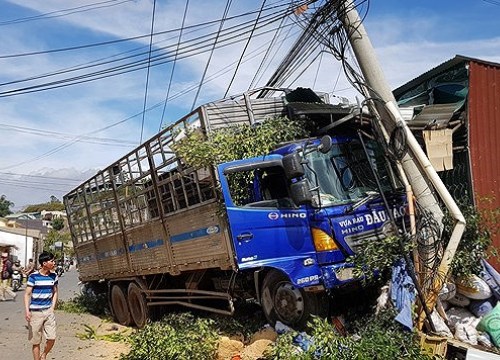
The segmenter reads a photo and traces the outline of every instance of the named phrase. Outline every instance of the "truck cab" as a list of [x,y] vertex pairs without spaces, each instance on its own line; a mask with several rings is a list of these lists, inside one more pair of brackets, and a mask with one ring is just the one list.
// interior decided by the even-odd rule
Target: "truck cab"
[[311,313],[322,314],[325,310],[325,290],[329,291],[356,281],[348,259],[362,248],[362,242],[377,241],[386,236],[397,235],[399,227],[405,224],[406,199],[402,188],[380,146],[377,142],[350,134],[303,140],[283,145],[265,156],[235,161],[219,165],[218,171],[237,263],[240,271],[261,269],[265,273],[259,293],[259,300],[270,323],[278,320],[302,327]]

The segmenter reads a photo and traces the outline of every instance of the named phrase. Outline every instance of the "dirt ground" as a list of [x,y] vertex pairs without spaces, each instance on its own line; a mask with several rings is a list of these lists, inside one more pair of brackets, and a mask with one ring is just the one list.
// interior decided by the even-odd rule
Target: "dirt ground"
[[[71,314],[56,310],[56,316],[58,327],[58,334],[54,348],[47,359],[61,360],[118,359],[120,354],[128,352],[128,346],[122,342],[111,342],[100,340],[79,339],[78,334],[87,334],[85,325],[89,326],[99,334],[108,334],[115,333],[125,330],[118,325],[104,321],[94,316],[87,314]],[[6,312],[8,306],[13,306],[12,302],[2,302],[0,306],[0,354],[2,359],[26,360],[32,359],[31,346],[27,341],[28,331],[21,311]],[[16,308],[22,308],[21,301],[15,301]]]
[[[48,359],[57,360],[119,359],[121,353],[128,353],[129,347],[125,342],[113,342],[102,340],[102,336],[123,333],[126,337],[133,329],[110,322],[89,314],[74,314],[56,310],[57,332],[57,337],[55,345]],[[31,345],[27,342],[28,331],[24,317],[24,310],[23,301],[24,289],[18,292],[16,301],[9,300],[4,302],[0,302],[0,359],[23,360],[32,360]],[[275,341],[277,335],[272,329],[268,328],[254,334],[248,343],[243,344],[243,339],[236,336],[230,338],[224,337],[220,339],[217,360],[252,360],[260,358],[267,347]],[[61,278],[59,287],[60,299],[65,301],[74,297],[79,292],[78,281],[78,275],[76,271],[71,271]]]
[[[126,337],[133,329],[110,322],[89,314],[74,314],[56,310],[57,328],[57,337],[55,346],[47,359],[58,360],[78,360],[99,359],[106,360],[119,359],[121,353],[128,353],[129,347],[125,342],[113,342],[101,339],[104,337],[115,334],[121,334]],[[0,303],[0,359],[28,360],[32,359],[31,346],[27,341],[28,332],[22,309],[22,299],[18,299],[16,302],[8,301]],[[217,360],[255,360],[262,356],[266,348],[276,340],[277,335],[271,327],[255,333],[246,345],[237,336],[229,338],[221,337],[217,356]]]

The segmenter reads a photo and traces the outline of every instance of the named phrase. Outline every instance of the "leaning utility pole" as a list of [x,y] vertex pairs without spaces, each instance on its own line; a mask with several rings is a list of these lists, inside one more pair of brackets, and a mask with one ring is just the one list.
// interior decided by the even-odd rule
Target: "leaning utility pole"
[[[439,205],[438,196],[447,208],[455,223],[448,245],[444,253],[431,289],[426,295],[426,304],[429,308],[433,308],[437,299],[437,295],[442,286],[457,248],[465,227],[465,220],[460,210],[441,180],[401,115],[395,99],[385,78],[366,32],[353,1],[348,0],[339,6],[338,15],[339,19],[342,23],[364,78],[366,95],[371,106],[379,116],[380,125],[384,133],[389,136],[396,128],[404,134],[407,142],[408,152],[401,161],[401,165],[418,203],[425,209],[431,213],[442,231],[443,212]],[[420,326],[424,318],[420,316],[419,322]]]

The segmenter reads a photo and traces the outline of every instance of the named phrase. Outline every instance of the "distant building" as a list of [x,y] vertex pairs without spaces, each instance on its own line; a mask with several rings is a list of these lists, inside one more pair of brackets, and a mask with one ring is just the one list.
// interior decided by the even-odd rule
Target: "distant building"
[[67,219],[65,211],[49,211],[43,210],[39,212],[23,213],[10,214],[0,220],[0,249],[11,254],[14,259],[19,259],[23,265],[31,258],[35,259],[43,249],[44,245],[44,241],[49,231],[52,227],[52,221],[61,217],[67,230]]
[[49,228],[52,228],[52,221],[59,218],[59,219],[63,219],[65,227],[67,227],[67,216],[65,211],[50,211],[42,210],[40,213],[40,218],[41,218],[44,225],[45,226]]
[[30,258],[34,258],[41,250],[43,248],[41,232],[37,230],[19,228],[3,227],[0,227],[0,250],[3,252],[8,252],[14,260],[20,260],[22,266],[25,266]]

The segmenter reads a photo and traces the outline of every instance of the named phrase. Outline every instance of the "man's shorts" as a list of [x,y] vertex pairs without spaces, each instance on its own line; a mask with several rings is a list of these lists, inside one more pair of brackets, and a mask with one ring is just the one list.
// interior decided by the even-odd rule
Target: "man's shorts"
[[50,309],[45,309],[47,310],[31,311],[31,319],[29,323],[29,334],[28,339],[33,345],[37,345],[41,343],[42,339],[42,332],[47,340],[56,340],[56,323],[54,311]]

